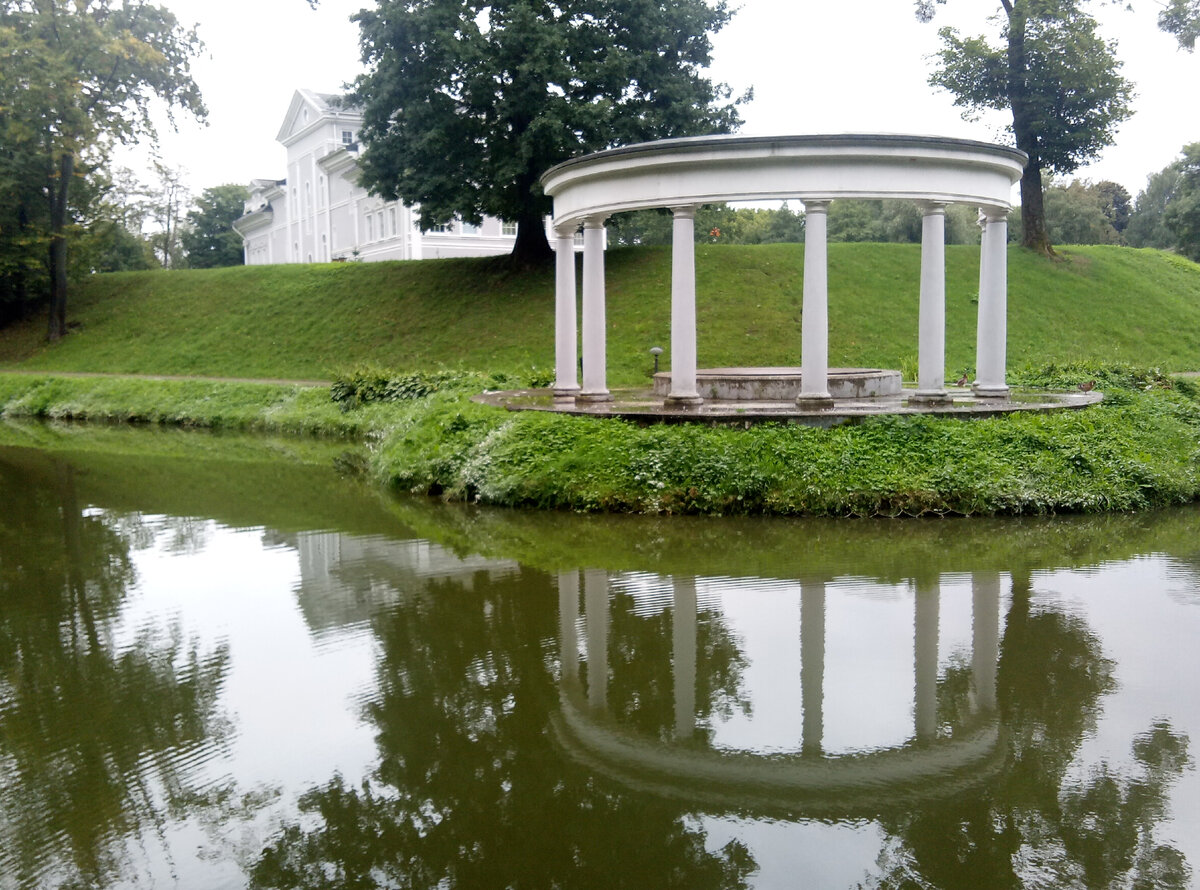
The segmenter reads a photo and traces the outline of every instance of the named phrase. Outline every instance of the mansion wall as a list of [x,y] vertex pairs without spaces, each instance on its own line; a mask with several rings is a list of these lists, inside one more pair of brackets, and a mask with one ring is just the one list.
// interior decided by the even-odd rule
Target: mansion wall
[[246,264],[303,263],[358,260],[365,261],[494,255],[511,252],[517,227],[487,217],[479,227],[459,221],[422,233],[414,209],[370,195],[358,183],[358,131],[363,119],[355,110],[341,106],[335,97],[298,89],[277,138],[287,150],[287,178],[280,180],[253,180],[244,214],[233,227],[243,237]]

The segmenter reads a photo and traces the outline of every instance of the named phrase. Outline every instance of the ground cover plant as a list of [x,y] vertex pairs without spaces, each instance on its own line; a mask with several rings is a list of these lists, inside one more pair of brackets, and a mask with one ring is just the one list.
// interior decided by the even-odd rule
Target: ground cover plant
[[374,467],[380,478],[406,490],[501,505],[632,512],[866,516],[979,515],[1140,509],[1191,500],[1200,495],[1200,403],[1195,386],[1155,372],[1117,366],[1053,366],[1021,375],[1029,384],[1046,385],[1084,373],[1104,386],[1108,404],[1090,410],[1017,415],[969,421],[935,416],[880,417],[828,430],[789,424],[764,424],[747,430],[696,425],[665,426],[531,412],[504,414],[460,399],[432,398],[383,438]]
[[620,420],[504,410],[470,401],[488,382],[514,386],[519,380],[474,374],[399,375],[397,386],[379,388],[384,395],[346,404],[344,390],[353,389],[354,373],[331,389],[184,381],[165,388],[157,381],[0,376],[0,416],[123,420],[320,433],[364,439],[370,446],[359,467],[374,480],[397,489],[456,500],[519,507],[618,512],[862,516],[990,515],[1132,510],[1191,501],[1200,497],[1200,395],[1195,384],[1149,369],[1104,365],[1048,365],[1014,374],[1015,382],[1054,388],[1082,378],[1098,381],[1106,402],[1092,409],[969,420],[932,416],[880,417],[828,430],[789,424],[766,424],[747,429],[693,425],[640,425]]

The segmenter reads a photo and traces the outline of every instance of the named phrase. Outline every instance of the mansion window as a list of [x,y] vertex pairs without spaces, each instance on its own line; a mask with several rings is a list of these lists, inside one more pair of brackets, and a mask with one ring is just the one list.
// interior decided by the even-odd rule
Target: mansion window
[[434,233],[453,233],[453,227],[452,223],[444,223],[442,224],[437,224],[431,227],[428,231]]
[[341,130],[341,143],[344,147],[353,144],[353,132],[350,130]]
[[513,222],[502,222],[501,227],[501,234],[504,236],[516,236],[517,232],[517,223]]

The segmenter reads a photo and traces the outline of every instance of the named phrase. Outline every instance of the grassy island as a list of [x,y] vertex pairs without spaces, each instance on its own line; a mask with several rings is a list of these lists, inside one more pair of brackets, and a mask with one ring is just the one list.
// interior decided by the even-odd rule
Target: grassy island
[[[1010,383],[1066,390],[1093,378],[1106,397],[1103,406],[1080,411],[974,420],[926,417],[876,418],[829,430],[770,423],[749,430],[695,426],[640,426],[621,421],[505,411],[469,401],[481,389],[545,384],[552,361],[552,273],[510,274],[489,260],[249,268],[96,276],[75,292],[76,331],[51,348],[40,341],[41,321],[0,332],[0,417],[87,419],[320,434],[364,443],[350,463],[395,488],[484,503],[591,511],[855,515],[1009,514],[1136,509],[1200,499],[1200,392],[1176,373],[1200,368],[1200,266],[1160,252],[1098,247],[1071,250],[1056,263],[1013,248],[1010,254]],[[755,247],[711,246],[698,251],[700,361],[702,365],[797,364],[802,248],[796,244]],[[851,244],[830,248],[831,364],[910,368],[914,363],[919,246]],[[613,386],[647,384],[651,345],[669,346],[669,251],[639,248],[613,251],[609,258],[609,377]],[[950,247],[947,264],[947,372],[955,376],[971,368],[978,248]],[[0,432],[0,442],[14,444],[28,435],[11,425]],[[333,380],[334,387],[303,385],[290,380]],[[120,376],[67,376],[64,372],[106,373]],[[273,378],[262,383],[210,378]],[[143,379],[151,374],[205,379]]]

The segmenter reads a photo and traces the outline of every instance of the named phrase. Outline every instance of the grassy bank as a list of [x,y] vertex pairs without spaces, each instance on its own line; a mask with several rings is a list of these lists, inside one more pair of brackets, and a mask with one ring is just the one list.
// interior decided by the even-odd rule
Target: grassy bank
[[[0,368],[323,379],[341,369],[369,362],[400,371],[443,367],[518,373],[553,367],[553,270],[516,274],[483,259],[393,263],[304,265],[101,275],[74,288],[69,315],[79,325],[60,343],[47,347],[42,318],[0,332]],[[1095,247],[1066,249],[1057,263],[1013,247],[1009,255],[1009,366],[1100,359],[1182,370],[1200,369],[1200,265],[1155,251]],[[702,246],[698,248],[698,347],[701,366],[799,364],[802,245]],[[920,245],[830,244],[830,360],[833,365],[903,367],[916,365]],[[608,369],[612,385],[637,385],[648,378],[651,346],[669,347],[670,251],[657,248],[615,249],[608,254]],[[947,371],[951,380],[974,363],[978,247],[950,246],[947,250]]]
[[[0,332],[0,365],[26,372],[0,375],[0,417],[98,421],[311,434],[368,443],[353,464],[379,482],[403,490],[500,505],[595,512],[869,515],[1019,514],[1137,509],[1200,499],[1200,409],[1194,385],[1131,366],[1200,369],[1200,266],[1160,252],[1098,247],[1067,250],[1060,262],[1010,250],[1009,364],[1013,383],[1068,388],[1095,377],[1107,398],[1099,409],[968,421],[932,417],[876,418],[830,431],[774,424],[743,431],[695,426],[643,427],[620,421],[505,411],[472,403],[468,396],[483,389],[527,386],[553,366],[553,286],[551,270],[516,275],[490,260],[266,267],[98,276],[75,290],[71,311],[80,326],[53,347],[41,342],[41,320]],[[698,251],[700,364],[798,364],[803,246],[701,246]],[[830,358],[833,365],[915,367],[920,250],[916,245],[843,244],[830,246]],[[645,384],[650,368],[649,346],[668,346],[670,251],[636,248],[608,254],[608,365],[613,386]],[[978,248],[947,249],[947,371],[952,379],[973,364]],[[345,376],[336,388],[205,380],[63,377],[57,371],[322,379],[367,363],[391,369],[376,386],[355,388]],[[405,376],[402,371],[440,369],[453,371]],[[0,443],[21,438],[0,428]]]
[[1050,368],[1024,379],[1029,384],[1065,386],[1082,376],[1097,378],[1107,400],[1097,409],[966,421],[933,417],[873,418],[856,425],[825,430],[785,425],[764,425],[748,430],[691,426],[639,426],[621,421],[528,412],[511,413],[468,400],[486,381],[476,374],[440,379],[438,390],[420,395],[408,377],[396,401],[375,401],[342,410],[326,389],[191,381],[171,382],[0,375],[0,416],[155,422],[209,427],[308,432],[365,439],[371,445],[361,468],[379,482],[404,490],[487,504],[587,511],[859,516],[1023,514],[1133,510],[1200,498],[1200,400],[1195,385],[1150,372],[1090,366]]

